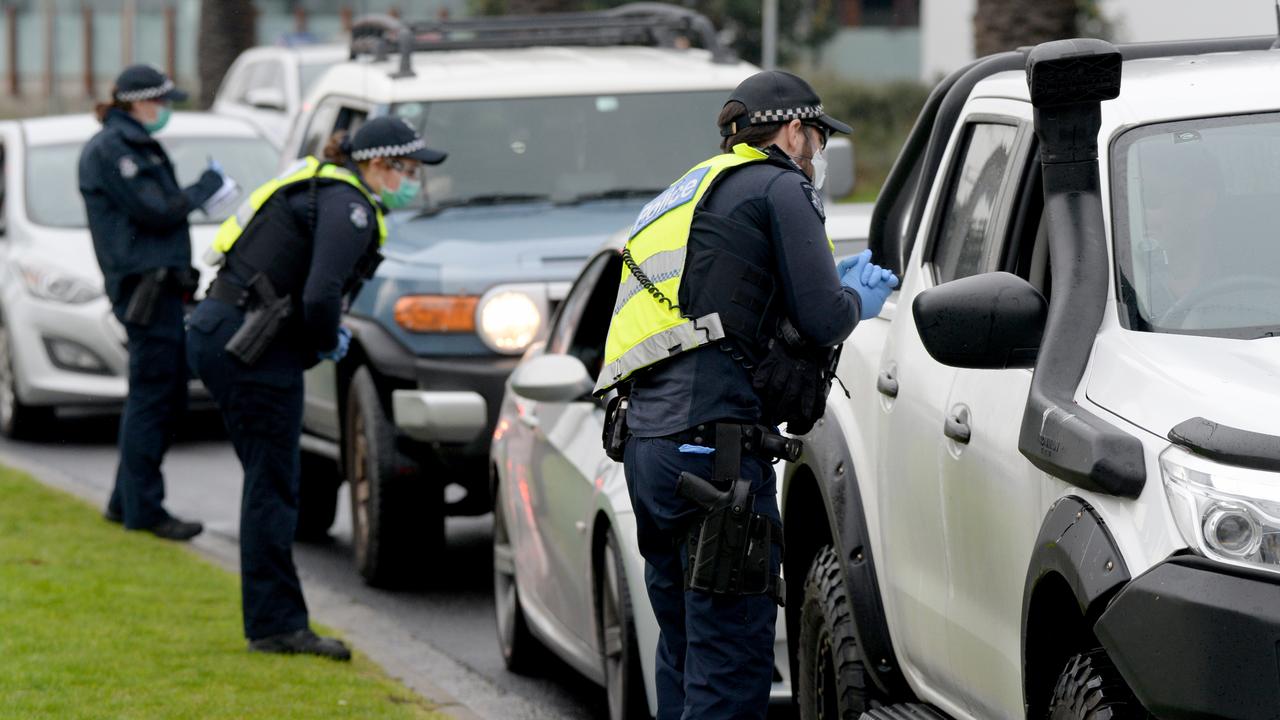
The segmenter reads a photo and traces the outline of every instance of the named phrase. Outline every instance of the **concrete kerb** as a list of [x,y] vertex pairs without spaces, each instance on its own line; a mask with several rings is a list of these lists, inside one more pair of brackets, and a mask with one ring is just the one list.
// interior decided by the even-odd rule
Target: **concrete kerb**
[[[357,647],[384,670],[432,705],[434,710],[455,720],[483,720],[483,718],[452,695],[412,668],[427,665],[433,667],[453,667],[460,676],[474,674],[442,654],[417,644],[395,642],[403,634],[370,609],[338,594],[308,583],[303,572],[304,592],[310,613],[319,621],[342,632],[348,638],[360,638],[370,642],[356,643]],[[9,451],[0,450],[0,463],[29,474],[42,483],[94,503],[103,501],[91,487],[51,468],[30,461]],[[207,529],[189,545],[195,552],[232,572],[239,573],[237,537]]]

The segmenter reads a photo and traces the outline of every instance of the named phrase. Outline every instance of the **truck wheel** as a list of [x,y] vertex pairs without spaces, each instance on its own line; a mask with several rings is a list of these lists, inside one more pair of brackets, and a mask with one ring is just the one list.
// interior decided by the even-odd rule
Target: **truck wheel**
[[1153,717],[1137,700],[1103,649],[1099,648],[1075,656],[1068,660],[1056,684],[1047,715],[1048,720],[1145,720]]
[[493,543],[493,576],[494,604],[499,643],[505,666],[511,672],[526,674],[537,668],[543,649],[530,631],[522,608],[515,566],[515,553],[502,500],[503,489],[500,485],[495,491]]
[[344,438],[346,445],[347,477],[350,485],[353,525],[353,545],[357,569],[368,584],[380,587],[399,587],[421,585],[427,578],[427,569],[438,562],[444,542],[443,497],[441,488],[422,476],[415,463],[397,449],[395,428],[383,408],[376,385],[368,368],[360,367],[350,382]]
[[636,639],[633,609],[625,576],[623,558],[612,530],[606,530],[605,545],[601,566],[597,569],[599,608],[597,612],[598,634],[604,664],[606,692],[610,720],[638,720],[650,718],[646,693]]
[[801,607],[797,688],[800,716],[804,720],[858,720],[863,712],[879,705],[880,701],[861,661],[854,632],[852,611],[847,598],[838,556],[832,546],[824,546],[816,556],[805,580],[803,603]]
[[52,408],[32,406],[23,403],[19,397],[15,356],[15,351],[12,344],[12,337],[0,319],[0,433],[9,438],[39,440],[55,417]]
[[342,479],[335,460],[303,451],[301,455],[301,470],[297,525],[294,539],[303,542],[323,542],[329,539],[329,532],[336,515],[339,487]]

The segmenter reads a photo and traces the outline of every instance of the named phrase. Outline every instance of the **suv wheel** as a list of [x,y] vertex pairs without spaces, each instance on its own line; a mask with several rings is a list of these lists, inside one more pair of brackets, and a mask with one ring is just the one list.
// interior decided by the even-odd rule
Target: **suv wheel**
[[603,658],[606,692],[610,720],[637,720],[650,718],[635,632],[633,610],[625,575],[622,555],[612,531],[607,529],[601,568],[597,569],[599,608],[597,612],[599,645]]
[[816,556],[805,580],[803,604],[800,613],[800,623],[797,692],[801,717],[805,720],[858,720],[863,712],[880,704],[861,661],[854,632],[852,611],[847,600],[838,557],[832,546],[824,546]]
[[542,649],[536,638],[531,634],[522,608],[515,566],[515,554],[503,502],[503,489],[500,484],[495,490],[493,542],[493,577],[494,603],[499,643],[505,665],[508,670],[518,673],[527,673],[536,668]]
[[345,432],[347,472],[351,495],[354,555],[357,568],[368,584],[381,587],[396,587],[421,584],[432,561],[438,564],[440,551],[444,548],[443,496],[440,487],[417,471],[416,464],[397,449],[395,428],[385,412],[372,376],[366,366],[355,371],[349,388]]
[[39,407],[27,405],[19,399],[15,355],[11,336],[6,325],[0,319],[0,433],[10,438],[29,439],[36,439],[53,419],[52,408]]
[[1145,720],[1153,717],[1139,703],[1103,649],[1099,648],[1075,656],[1068,660],[1057,681],[1047,716],[1048,720]]
[[335,460],[305,451],[301,452],[301,470],[297,524],[295,538],[303,542],[323,542],[329,539],[329,532],[336,515],[339,488],[342,478]]

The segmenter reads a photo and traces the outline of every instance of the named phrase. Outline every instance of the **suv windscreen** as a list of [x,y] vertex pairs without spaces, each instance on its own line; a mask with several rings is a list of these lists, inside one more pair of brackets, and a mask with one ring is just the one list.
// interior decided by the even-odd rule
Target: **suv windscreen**
[[418,202],[419,207],[487,202],[550,199],[561,203],[599,198],[624,197],[651,198],[693,165],[718,151],[714,121],[727,96],[727,90],[533,98],[512,98],[397,104],[391,112],[415,125],[431,147],[450,153],[445,163],[427,168],[426,192]]
[[1280,114],[1257,114],[1166,123],[1135,128],[1117,139],[1112,154],[1112,187],[1115,237],[1121,304],[1128,327],[1137,330],[1247,339],[1280,335],[1280,282],[1274,271],[1280,264]]
[[[63,228],[83,228],[87,225],[84,205],[78,194],[78,165],[82,143],[31,146],[28,150],[26,177],[26,201],[29,220],[39,225]],[[161,140],[174,165],[179,184],[184,187],[195,183],[208,165],[210,158],[215,158],[229,175],[240,185],[242,192],[248,192],[269,180],[275,175],[280,154],[266,140],[251,138],[176,137]],[[227,215],[210,217],[198,210],[190,215],[192,224],[215,224],[224,221]],[[76,194],[69,200],[67,196],[69,190]]]

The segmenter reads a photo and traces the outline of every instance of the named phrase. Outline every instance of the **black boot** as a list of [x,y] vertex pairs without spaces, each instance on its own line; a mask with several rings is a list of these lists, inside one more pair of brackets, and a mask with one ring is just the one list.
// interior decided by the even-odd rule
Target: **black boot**
[[304,629],[293,632],[250,641],[248,650],[255,652],[286,654],[310,654],[341,661],[349,661],[352,653],[343,642],[334,638],[325,638],[317,635],[309,629]]
[[187,521],[171,516],[160,523],[148,529],[151,533],[160,538],[177,541],[186,541],[200,534],[204,528],[200,522]]
[[116,524],[123,524],[124,519],[122,513],[114,509],[109,505],[103,512],[103,518],[107,521]]

